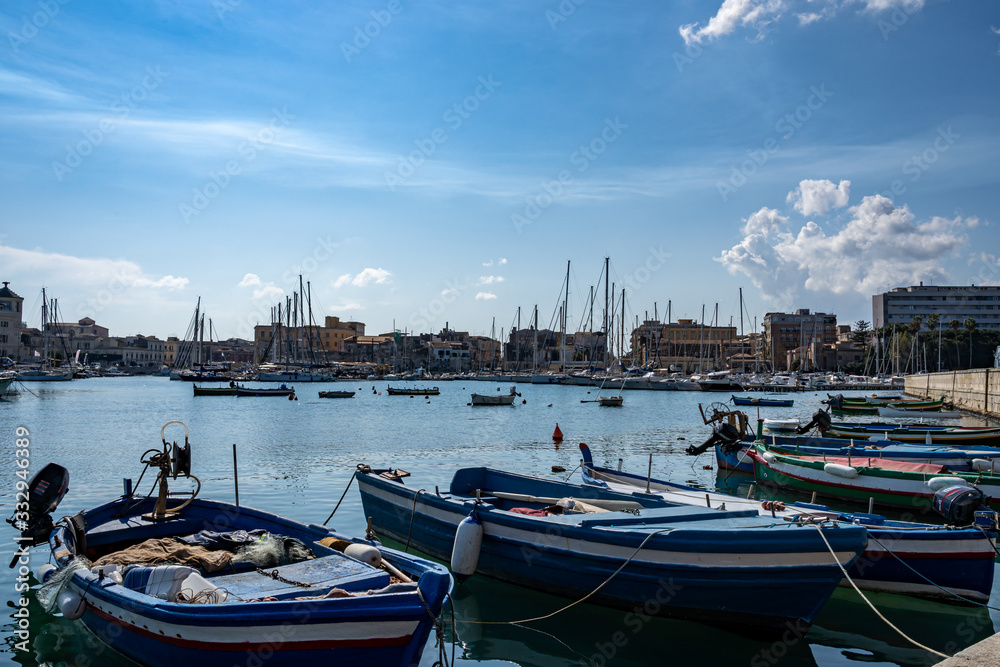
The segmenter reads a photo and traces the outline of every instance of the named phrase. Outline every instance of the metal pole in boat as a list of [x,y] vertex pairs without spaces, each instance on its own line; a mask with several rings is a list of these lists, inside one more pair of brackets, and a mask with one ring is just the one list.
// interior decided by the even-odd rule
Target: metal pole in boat
[[237,450],[236,445],[237,444],[233,443],[233,460],[234,474],[235,496],[235,503],[238,507],[239,505],[238,470],[237,463]]
[[651,471],[653,454],[650,452],[649,457],[648,468],[647,479],[646,494],[650,493],[651,477]]
[[871,514],[873,513],[874,497],[870,497],[869,500],[868,513]]

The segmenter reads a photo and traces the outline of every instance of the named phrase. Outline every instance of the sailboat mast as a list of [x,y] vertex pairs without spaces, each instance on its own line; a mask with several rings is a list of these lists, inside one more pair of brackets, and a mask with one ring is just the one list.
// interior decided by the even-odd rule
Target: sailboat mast
[[609,257],[605,257],[605,280],[604,317],[603,332],[605,336],[604,363],[605,372],[607,372],[608,366],[609,338],[608,314],[609,302]]
[[740,322],[741,352],[742,373],[746,373],[745,362],[745,352],[744,345],[745,343],[743,321],[743,306],[742,287],[739,288],[740,304],[740,314],[741,318]]

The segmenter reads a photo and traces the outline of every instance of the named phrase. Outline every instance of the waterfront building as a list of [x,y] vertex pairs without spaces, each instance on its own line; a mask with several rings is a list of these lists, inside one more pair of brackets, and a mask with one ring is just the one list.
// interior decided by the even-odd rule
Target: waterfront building
[[21,346],[21,335],[24,328],[22,308],[24,299],[8,288],[9,282],[5,281],[0,289],[0,357],[6,357],[18,362],[19,350]]
[[930,314],[938,314],[940,327],[947,327],[951,320],[962,322],[971,317],[975,320],[979,329],[1000,330],[1000,286],[924,286],[921,282],[919,286],[899,287],[873,296],[873,328],[879,328],[891,325],[909,325],[915,316],[921,316],[925,326]]
[[310,326],[287,326],[282,323],[266,324],[259,324],[254,327],[253,344],[253,357],[258,361],[265,360],[278,362],[283,361],[289,350],[295,359],[309,363],[324,363],[352,357],[345,348],[345,342],[349,339],[365,335],[365,324],[357,321],[343,321],[337,316],[327,316],[322,326],[317,324]]
[[[811,313],[809,309],[799,309],[792,313],[782,313],[770,312],[765,315],[763,323],[765,343],[765,356],[775,371],[787,371],[795,359],[814,368],[828,365],[822,358],[823,347],[837,343],[837,315],[825,313]],[[807,349],[797,351],[798,347]]]
[[645,321],[631,332],[631,350],[637,364],[667,367],[689,373],[719,369],[726,365],[725,358],[729,356],[728,351],[739,344],[735,326],[715,326],[698,322],[693,319],[678,319],[677,322],[665,324],[654,320]]

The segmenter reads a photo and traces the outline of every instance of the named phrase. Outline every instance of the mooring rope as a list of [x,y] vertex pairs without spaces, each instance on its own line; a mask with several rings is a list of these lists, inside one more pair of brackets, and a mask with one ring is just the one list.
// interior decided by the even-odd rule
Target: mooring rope
[[460,623],[480,625],[519,625],[527,623],[549,619],[585,601],[594,595],[619,574],[638,554],[649,540],[657,534],[674,530],[674,528],[665,528],[651,532],[620,567],[599,585],[594,589],[583,597],[555,611],[543,616],[512,621],[471,621],[463,620],[457,621]]
[[869,532],[869,538],[877,544],[915,574],[931,585],[952,596],[969,604],[983,607],[1000,612],[1000,607],[995,607],[966,598],[937,584],[911,566],[881,542]]
[[952,657],[930,648],[922,644],[911,638],[898,628],[881,613],[861,591],[847,572],[829,543],[822,530],[821,525],[811,524],[815,526],[821,537],[844,576],[858,594],[875,613],[881,619],[902,637],[912,644],[922,649],[945,659]]

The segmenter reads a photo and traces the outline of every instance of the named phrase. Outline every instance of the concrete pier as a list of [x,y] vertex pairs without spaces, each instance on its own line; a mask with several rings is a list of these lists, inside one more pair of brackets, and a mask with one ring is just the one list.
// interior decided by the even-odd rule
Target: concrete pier
[[909,395],[932,398],[943,397],[960,409],[990,417],[1000,418],[1000,369],[981,369],[912,375],[907,375],[905,379],[905,392]]
[[936,667],[980,667],[1000,665],[1000,634],[995,634],[941,662],[937,663]]

